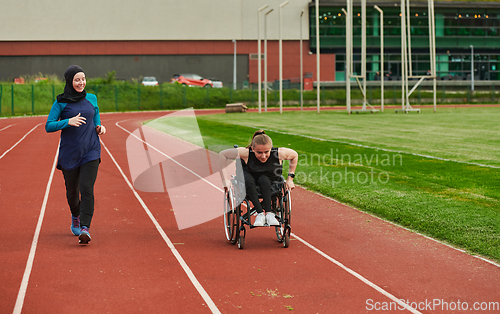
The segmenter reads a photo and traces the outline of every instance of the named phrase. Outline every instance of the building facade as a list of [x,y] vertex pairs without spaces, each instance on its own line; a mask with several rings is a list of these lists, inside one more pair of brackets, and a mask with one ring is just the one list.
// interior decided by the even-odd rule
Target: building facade
[[[169,81],[175,73],[194,73],[207,77],[220,79],[226,84],[233,83],[234,55],[236,49],[237,82],[258,83],[258,38],[262,40],[262,53],[264,53],[263,39],[267,37],[267,62],[268,82],[279,79],[279,38],[282,34],[283,78],[293,80],[300,77],[300,38],[302,42],[304,73],[316,80],[316,32],[314,0],[292,0],[280,9],[285,0],[152,0],[136,1],[128,0],[84,1],[50,0],[34,2],[11,0],[3,0],[0,15],[0,81],[10,81],[19,76],[44,74],[61,76],[69,64],[80,64],[86,71],[88,77],[101,77],[114,70],[118,78],[128,80],[145,76],[156,76],[160,82]],[[475,78],[483,80],[500,80],[498,61],[500,54],[500,2],[435,1],[437,60],[437,73],[443,79],[470,79],[471,65],[471,45],[474,46]],[[400,39],[400,0],[367,0],[367,63],[368,78],[372,79],[380,67],[380,29],[378,12],[372,8],[376,4],[384,11],[385,70],[392,72],[396,79],[400,73],[401,64]],[[345,81],[345,17],[341,9],[346,7],[345,1],[331,0],[320,0],[320,23],[321,81]],[[429,68],[427,8],[427,1],[411,0],[411,27],[414,69],[416,75],[425,73]],[[360,1],[354,1],[354,18],[355,71],[359,74],[361,69],[359,48],[361,35]]]
[[[188,0],[184,1],[164,0],[108,0],[104,1],[90,0],[83,2],[60,0],[40,1],[35,3],[13,0],[4,0],[0,15],[0,80],[10,80],[21,75],[52,74],[62,74],[69,64],[79,64],[85,69],[89,77],[105,76],[108,71],[116,71],[116,77],[128,80],[142,76],[156,76],[160,82],[169,81],[176,73],[194,73],[207,77],[215,77],[227,84],[233,81],[234,52],[236,47],[237,73],[237,82],[258,83],[258,38],[262,39],[262,54],[264,51],[264,36],[268,41],[268,81],[279,79],[279,65],[280,11],[283,54],[283,78],[288,79],[300,77],[299,55],[301,31],[303,36],[304,71],[314,75],[316,68],[315,56],[309,52],[308,9],[309,0],[292,0],[280,10],[282,0]],[[322,56],[324,66],[334,69],[335,64],[334,54]],[[336,72],[322,73],[322,80],[334,81]],[[261,12],[259,35],[259,9],[267,5]],[[302,29],[298,27],[302,17]]]
[[[435,1],[436,67],[439,78],[443,80],[470,80],[472,51],[472,45],[474,53],[474,66],[475,80],[500,80],[500,69],[498,68],[500,59],[500,2],[440,1]],[[401,0],[368,0],[366,9],[367,15],[367,77],[372,79],[380,67],[380,14],[373,6],[377,5],[384,13],[384,69],[391,72],[395,78],[401,77]],[[319,13],[320,17],[320,52],[325,53],[332,53],[336,55],[336,80],[345,80],[345,16],[342,9],[346,7],[346,2],[337,0],[322,0]],[[430,69],[429,50],[428,0],[410,0],[410,24],[412,56],[413,75],[424,75]],[[361,1],[354,1],[353,15],[354,69],[357,75],[361,74],[360,52],[361,40]],[[315,25],[310,25],[311,50],[315,52]],[[310,13],[314,14],[313,7]]]

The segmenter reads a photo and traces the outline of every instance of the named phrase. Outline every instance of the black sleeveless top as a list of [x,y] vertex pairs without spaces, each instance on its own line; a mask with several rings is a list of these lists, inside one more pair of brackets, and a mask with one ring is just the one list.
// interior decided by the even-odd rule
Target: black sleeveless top
[[278,179],[282,174],[282,166],[280,162],[278,152],[278,148],[273,147],[270,152],[270,156],[267,161],[263,163],[257,159],[251,147],[250,146],[249,151],[248,161],[246,165],[246,171],[247,171],[256,177],[261,177],[259,176],[265,175],[274,180]]

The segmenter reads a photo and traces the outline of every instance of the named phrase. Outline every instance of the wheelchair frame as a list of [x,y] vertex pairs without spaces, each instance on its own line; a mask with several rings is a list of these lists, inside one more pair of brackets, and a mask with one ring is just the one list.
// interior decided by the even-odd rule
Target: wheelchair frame
[[[251,208],[250,203],[246,195],[242,198],[241,192],[244,188],[244,184],[239,183],[232,175],[231,185],[225,195],[224,204],[224,223],[226,238],[232,244],[238,244],[238,249],[243,249],[245,245],[246,230],[245,225],[249,226],[250,229],[255,228],[251,222],[251,218],[256,212],[255,208]],[[275,226],[275,230],[278,241],[286,248],[289,246],[291,230],[291,191],[286,189],[284,177],[281,182],[274,182],[272,185],[278,189],[272,193],[272,210],[280,224],[279,226]],[[237,206],[235,201],[239,199],[244,199]],[[246,212],[241,208],[244,202],[246,206]]]

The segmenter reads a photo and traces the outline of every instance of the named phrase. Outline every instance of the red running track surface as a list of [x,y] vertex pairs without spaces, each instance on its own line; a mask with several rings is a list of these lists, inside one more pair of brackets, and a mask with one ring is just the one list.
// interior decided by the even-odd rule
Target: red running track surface
[[[66,203],[62,174],[56,169],[48,191],[45,210],[31,268],[28,272],[29,256],[57,151],[59,133],[47,134],[44,129],[45,117],[0,119],[0,182],[0,212],[2,218],[0,250],[1,269],[0,313],[13,313],[16,306],[23,313],[218,313],[316,313],[368,313],[385,306],[392,307],[392,312],[401,312],[403,308],[395,305],[394,299],[407,300],[419,308],[414,313],[450,313],[467,305],[470,313],[494,313],[498,311],[470,311],[474,305],[489,306],[487,302],[500,302],[500,265],[467,254],[299,187],[294,190],[292,198],[293,209],[292,238],[289,249],[282,248],[271,228],[248,229],[245,250],[239,250],[225,240],[222,217],[188,229],[178,230],[167,194],[138,192],[137,198],[103,146],[101,164],[95,188],[96,203],[93,224],[91,230],[92,240],[88,246],[80,246],[76,237],[70,234],[70,213]],[[130,181],[125,143],[129,134],[116,126],[117,122],[132,133],[143,121],[165,115],[165,112],[102,114],[102,121],[108,132],[100,138]],[[147,208],[158,225],[153,224]]]

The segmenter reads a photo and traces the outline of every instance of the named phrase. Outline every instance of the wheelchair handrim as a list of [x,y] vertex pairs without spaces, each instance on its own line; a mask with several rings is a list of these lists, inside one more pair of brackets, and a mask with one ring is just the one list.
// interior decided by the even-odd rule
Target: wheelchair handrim
[[231,237],[232,233],[230,229],[231,227],[231,222],[228,221],[228,214],[232,209],[230,204],[234,204],[234,199],[232,191],[232,189],[229,189],[228,193],[224,195],[224,214],[223,212],[224,220],[224,226],[226,237],[228,241],[231,241]]

